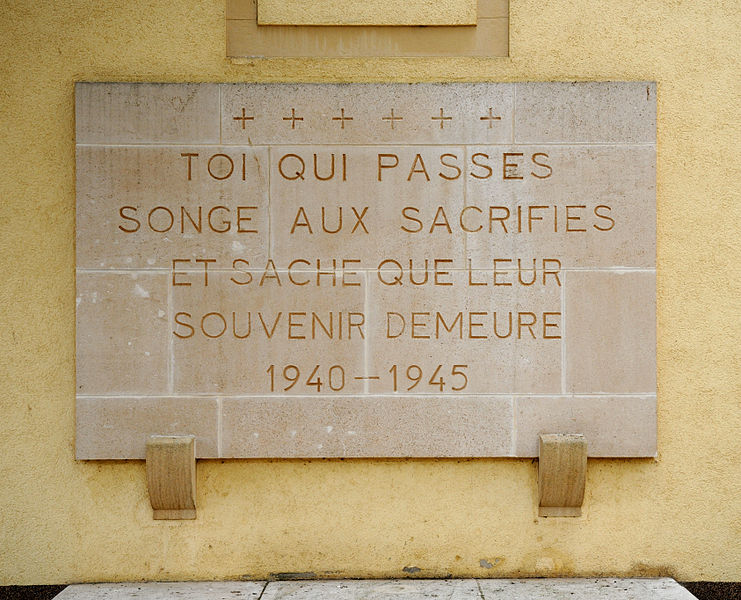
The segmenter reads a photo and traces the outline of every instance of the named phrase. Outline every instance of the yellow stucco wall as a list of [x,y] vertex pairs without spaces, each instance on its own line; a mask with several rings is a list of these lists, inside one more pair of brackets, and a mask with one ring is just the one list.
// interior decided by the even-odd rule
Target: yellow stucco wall
[[[279,572],[313,572],[320,576],[404,576],[418,567],[417,576],[671,575],[681,580],[741,580],[741,325],[739,109],[741,12],[737,0],[574,0],[568,1],[512,0],[510,59],[258,60],[235,64],[225,59],[224,0],[93,2],[89,0],[0,1],[0,262],[3,266],[0,296],[0,584],[33,584],[100,580],[260,578]],[[264,460],[203,462],[198,465],[199,520],[191,522],[152,521],[142,462],[74,462],[74,149],[73,82],[78,81],[375,81],[654,80],[658,82],[658,328],[659,460],[590,460],[584,517],[577,519],[536,518],[536,465],[524,460]]]

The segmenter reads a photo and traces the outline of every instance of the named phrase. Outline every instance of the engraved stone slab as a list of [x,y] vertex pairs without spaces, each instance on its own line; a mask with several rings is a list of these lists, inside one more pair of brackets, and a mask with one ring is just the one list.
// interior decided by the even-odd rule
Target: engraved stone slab
[[[77,229],[78,267],[88,269],[170,269],[170,255],[195,260],[207,254],[226,262],[236,249],[255,257],[268,258],[268,174],[260,170],[268,161],[268,148],[201,146],[123,146],[79,145],[77,152]],[[105,203],[114,199],[118,208],[115,212],[106,209]],[[184,178],[182,172],[184,165],[188,172]],[[203,202],[208,198],[218,201]]]
[[539,432],[585,433],[591,456],[650,456],[656,454],[655,177],[656,85],[637,83],[313,84],[77,84],[77,457],[84,459],[142,458],[148,434],[194,434],[199,457],[278,457],[533,456]]
[[[222,89],[222,140],[228,144],[264,144],[286,146],[297,144],[318,145],[347,144],[448,145],[508,143],[513,141],[513,109],[515,84],[420,84],[250,84],[223,84]],[[394,160],[384,160],[385,173],[400,173],[407,177],[412,165],[402,161],[396,169],[389,166]],[[438,157],[433,168],[442,167]],[[307,174],[312,175],[312,163]],[[454,168],[445,169],[449,174]]]

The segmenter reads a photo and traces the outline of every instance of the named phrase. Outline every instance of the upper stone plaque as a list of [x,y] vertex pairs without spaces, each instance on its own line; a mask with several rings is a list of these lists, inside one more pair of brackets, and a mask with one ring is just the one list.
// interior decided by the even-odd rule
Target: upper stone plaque
[[198,457],[535,456],[539,432],[585,433],[591,456],[650,456],[656,453],[655,272],[655,85],[650,83],[396,84],[90,84],[77,85],[77,456],[83,459],[142,458],[150,434],[195,434]]
[[345,25],[368,26],[401,26],[405,25],[420,26],[440,26],[477,25],[477,0],[454,0],[444,3],[431,3],[427,0],[385,0],[381,3],[361,2],[354,0],[295,0],[288,2],[281,0],[260,0],[257,4],[257,21],[259,25],[314,26],[341,26]]
[[257,57],[378,57],[507,56],[509,51],[509,0],[449,0],[443,3],[426,0],[302,0],[227,0],[225,8],[226,26],[226,55],[235,60]]

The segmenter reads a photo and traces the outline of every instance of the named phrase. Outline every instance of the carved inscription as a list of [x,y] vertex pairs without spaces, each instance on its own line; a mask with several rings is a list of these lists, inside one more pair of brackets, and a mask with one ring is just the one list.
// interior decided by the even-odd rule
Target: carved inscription
[[[176,352],[201,354],[187,347],[216,340],[277,346],[290,356],[292,342],[315,342],[324,346],[342,345],[361,353],[360,344],[370,339],[395,361],[380,363],[370,372],[362,365],[316,363],[294,359],[294,363],[253,365],[251,391],[277,393],[379,392],[484,393],[493,383],[484,377],[485,370],[468,355],[481,351],[498,353],[498,343],[537,341],[546,353],[548,343],[559,348],[562,337],[561,295],[563,260],[557,256],[517,256],[500,254],[495,243],[489,264],[478,264],[453,252],[416,257],[379,251],[324,257],[308,252],[257,259],[249,253],[233,252],[226,260],[209,254],[191,258],[175,254],[170,261],[170,287],[176,288],[171,327]],[[274,220],[272,235],[279,242],[295,238],[297,248],[309,241],[320,249],[335,244],[324,240],[353,238],[394,237],[402,248],[472,234],[491,236],[495,242],[507,236],[538,235],[547,230],[565,235],[607,235],[617,225],[610,204],[504,204],[455,206],[446,187],[440,202],[429,202],[424,191],[435,179],[443,185],[468,178],[504,182],[565,176],[552,168],[548,147],[526,152],[474,152],[467,161],[464,152],[356,151],[349,147],[340,152],[275,151],[265,168],[289,184],[300,201],[287,203],[287,220]],[[229,206],[202,196],[203,205],[162,204],[140,211],[136,205],[118,206],[118,230],[129,236],[157,234],[194,237],[210,232],[239,238],[266,234],[255,221],[256,205]],[[180,159],[180,177],[185,185],[200,186],[235,178],[243,185],[256,185],[247,175],[245,152],[174,152]],[[396,206],[379,209],[377,186],[385,181],[398,186],[419,186]],[[417,311],[412,293],[425,288],[454,288],[448,302],[435,302],[432,295]],[[356,288],[355,296],[364,295],[357,311],[332,302],[335,288]],[[289,308],[252,305],[253,289],[266,297],[289,296],[295,304]],[[223,297],[240,300],[233,310],[223,306],[221,296],[212,303],[200,302],[206,288],[217,286]],[[326,202],[321,186],[304,192],[305,185],[339,183],[341,203]],[[421,345],[433,349],[434,356],[413,362],[405,354]],[[367,306],[364,287],[385,300]],[[507,288],[542,288],[546,292],[522,295]],[[444,350],[453,342],[459,349],[451,356]],[[283,203],[288,197],[276,194],[272,200]]]
[[[131,395],[159,398],[295,398],[379,399],[394,395],[448,399],[453,408],[484,395],[507,398],[502,435],[513,436],[512,414],[520,397],[551,395],[566,398],[589,394],[655,394],[653,367],[611,353],[610,344],[644,344],[652,355],[653,331],[644,331],[648,307],[623,303],[596,317],[589,311],[629,275],[639,297],[654,281],[654,145],[650,134],[638,141],[586,140],[579,123],[570,123],[574,108],[559,109],[557,97],[542,113],[516,105],[515,84],[444,86],[244,86],[220,86],[216,105],[186,118],[179,109],[182,91],[165,92],[155,122],[184,131],[180,141],[163,143],[143,127],[135,144],[113,130],[103,142],[85,143],[86,129],[97,125],[93,117],[78,130],[78,279],[84,275],[88,291],[78,293],[78,394],[83,398]],[[247,450],[237,433],[231,456],[276,455],[274,451]],[[215,122],[214,137],[186,133],[203,125],[195,120]],[[517,137],[540,120],[543,130],[561,133]],[[143,380],[137,375],[155,362],[160,376]],[[616,369],[615,377],[594,377],[587,369]],[[443,449],[439,455],[477,455],[473,446],[464,452]],[[125,106],[131,85],[112,100]],[[615,126],[629,127],[631,117],[620,115]],[[105,375],[110,369],[119,371],[111,384]],[[620,341],[603,339],[619,330]],[[594,273],[594,287],[583,286]]]

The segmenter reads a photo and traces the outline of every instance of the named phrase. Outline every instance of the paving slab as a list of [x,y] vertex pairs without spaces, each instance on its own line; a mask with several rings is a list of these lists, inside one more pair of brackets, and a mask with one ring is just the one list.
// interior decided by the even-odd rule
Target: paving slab
[[127,600],[132,599],[149,600],[258,600],[265,589],[266,582],[155,582],[153,583],[111,583],[70,585],[59,594],[54,600]]
[[694,600],[694,596],[671,578],[631,579],[562,579],[543,579],[378,580],[287,581],[283,582],[199,582],[85,584],[68,586],[55,599],[62,600],[308,600],[523,600]]
[[388,599],[401,600],[416,600],[435,599],[456,600],[481,599],[476,580],[469,579],[461,580],[413,580],[303,581],[277,582],[269,583],[261,600],[384,600]]
[[672,578],[632,579],[586,579],[574,578],[572,579],[559,579],[481,580],[482,599],[491,600],[554,600],[558,599],[587,600],[691,600],[696,598]]

